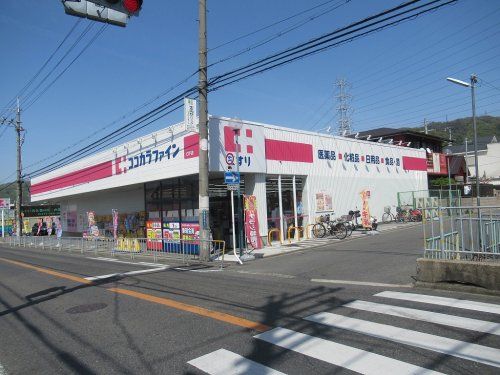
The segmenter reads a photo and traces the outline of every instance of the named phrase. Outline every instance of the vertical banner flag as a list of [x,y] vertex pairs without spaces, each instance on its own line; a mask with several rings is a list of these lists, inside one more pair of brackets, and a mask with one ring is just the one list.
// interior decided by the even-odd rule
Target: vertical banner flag
[[62,236],[62,225],[61,221],[59,217],[55,217],[54,222],[55,220],[56,228],[56,234],[57,238],[61,238]]
[[262,249],[262,241],[259,235],[259,227],[258,218],[256,197],[253,195],[244,195],[244,202],[245,226],[245,230],[247,241],[254,249]]
[[370,191],[365,189],[360,193],[361,196],[362,202],[361,219],[363,228],[367,228],[371,229],[372,227],[370,217],[369,203],[368,203],[370,195]]
[[113,237],[116,241],[117,237],[118,221],[118,210],[116,209],[112,209],[113,230]]
[[96,224],[95,217],[95,212],[93,211],[89,211],[87,212],[88,226],[88,236],[93,237],[99,237],[99,230]]

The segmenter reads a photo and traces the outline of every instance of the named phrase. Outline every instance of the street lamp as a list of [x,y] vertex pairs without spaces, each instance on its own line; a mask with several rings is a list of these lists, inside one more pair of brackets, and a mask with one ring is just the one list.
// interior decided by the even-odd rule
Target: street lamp
[[476,194],[477,206],[480,207],[480,188],[479,179],[478,156],[477,133],[475,102],[475,83],[477,83],[477,77],[474,73],[470,77],[470,83],[466,82],[453,78],[448,77],[447,79],[448,81],[458,85],[471,88],[472,112],[473,123],[474,143],[475,172],[476,176]]

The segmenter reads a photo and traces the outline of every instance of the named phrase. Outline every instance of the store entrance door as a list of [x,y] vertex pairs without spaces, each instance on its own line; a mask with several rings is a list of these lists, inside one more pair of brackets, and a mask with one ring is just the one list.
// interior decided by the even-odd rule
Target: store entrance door
[[[210,182],[209,192],[210,196],[210,225],[212,232],[213,240],[224,240],[226,243],[226,249],[233,249],[233,236],[232,229],[231,206],[231,195],[222,179],[211,179]],[[235,224],[236,233],[238,233],[239,224],[237,210],[238,206],[237,195],[235,191],[234,196]],[[244,181],[240,186],[240,191],[244,192]],[[243,193],[240,197],[242,210],[243,210]],[[236,245],[239,249],[239,244],[238,235],[236,235]],[[243,233],[243,246],[245,242]]]

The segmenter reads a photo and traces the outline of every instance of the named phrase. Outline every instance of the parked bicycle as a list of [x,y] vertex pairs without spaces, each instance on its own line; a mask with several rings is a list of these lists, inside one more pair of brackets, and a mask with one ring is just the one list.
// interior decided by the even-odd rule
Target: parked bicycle
[[[358,218],[362,217],[361,216],[360,210],[350,210],[348,214],[349,215],[344,216],[349,220],[346,221],[346,225],[348,226],[351,233],[356,230],[360,230],[364,231],[368,230],[365,228],[361,222],[358,222]],[[370,220],[371,230],[376,230],[378,226],[378,223],[376,218],[372,216],[370,216]]]
[[384,209],[384,213],[382,218],[383,223],[389,223],[393,221],[396,222],[404,222],[404,223],[412,221],[413,222],[417,222],[422,220],[422,214],[421,210],[417,209],[405,209],[401,207],[396,207],[396,216],[391,211],[391,207],[387,205]]
[[317,238],[324,238],[328,234],[337,238],[338,239],[346,239],[348,231],[346,227],[343,222],[337,219],[332,221],[330,213],[325,215],[320,215],[319,222],[314,225],[313,230],[313,235]]

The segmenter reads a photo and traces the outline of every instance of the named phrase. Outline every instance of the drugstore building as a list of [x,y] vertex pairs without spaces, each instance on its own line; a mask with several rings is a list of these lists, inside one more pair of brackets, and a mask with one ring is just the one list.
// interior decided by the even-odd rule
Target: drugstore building
[[[282,236],[286,237],[286,228],[290,225],[306,226],[322,214],[333,211],[337,215],[345,215],[349,210],[362,209],[362,192],[369,200],[370,214],[380,219],[385,206],[396,206],[398,191],[427,190],[427,164],[425,151],[383,143],[378,143],[229,118],[212,116],[209,121],[210,223],[214,239],[225,239],[230,248],[232,234],[230,194],[224,182],[224,171],[235,170],[238,162],[241,174],[240,188],[243,194],[255,196],[257,205],[258,233],[265,241],[270,228],[281,228]],[[111,235],[113,228],[112,209],[118,210],[118,232],[125,236],[146,237],[148,228],[167,238],[192,238],[198,233],[198,171],[199,137],[195,129],[187,129],[183,122],[95,154],[31,180],[31,195],[33,203],[42,201],[60,205],[64,235],[80,235],[87,230],[87,212],[93,212],[101,235]]]

